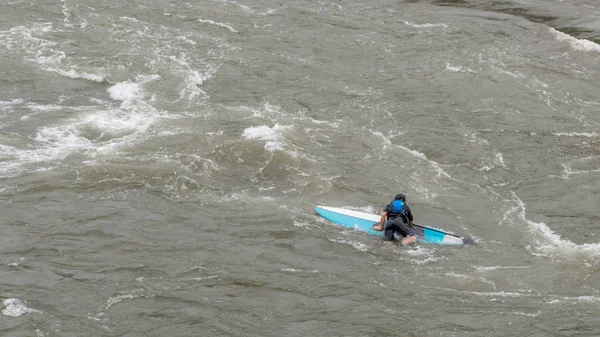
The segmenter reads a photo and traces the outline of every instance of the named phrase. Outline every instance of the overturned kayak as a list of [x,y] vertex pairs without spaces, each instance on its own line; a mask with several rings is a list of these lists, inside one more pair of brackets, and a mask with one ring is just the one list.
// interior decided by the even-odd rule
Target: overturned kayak
[[[362,231],[372,235],[383,236],[383,231],[377,231],[372,228],[374,224],[380,222],[380,216],[375,214],[334,207],[322,206],[315,206],[316,212],[324,218],[332,222],[345,227]],[[430,227],[418,224],[415,224],[412,228],[418,238],[418,242],[446,245],[452,245],[475,244],[474,240],[469,238],[464,238],[452,233],[446,232],[440,229]]]

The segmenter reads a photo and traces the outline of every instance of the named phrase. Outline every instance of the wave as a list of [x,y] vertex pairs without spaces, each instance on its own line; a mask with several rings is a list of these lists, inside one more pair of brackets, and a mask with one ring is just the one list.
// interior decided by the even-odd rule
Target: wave
[[[63,120],[53,125],[42,126],[38,128],[30,146],[23,148],[15,146],[0,145],[0,156],[10,160],[9,164],[1,166],[0,175],[5,176],[18,176],[24,172],[42,170],[55,167],[57,161],[61,161],[73,154],[84,156],[83,160],[88,160],[99,156],[103,156],[113,153],[119,149],[139,142],[144,140],[149,129],[158,119],[168,117],[144,101],[147,94],[144,88],[144,84],[157,79],[152,76],[143,76],[134,81],[127,81],[118,83],[106,89],[112,99],[121,102],[119,107],[111,107],[110,103],[102,102],[105,106],[70,107],[59,105],[27,105],[32,111],[54,111],[58,110],[77,111],[76,117]],[[28,119],[29,115],[21,118]]]
[[565,259],[566,258],[594,259],[600,256],[600,243],[584,244],[577,244],[563,238],[550,229],[546,224],[542,222],[536,223],[526,218],[526,207],[522,200],[518,198],[514,192],[512,192],[513,197],[517,205],[508,212],[515,212],[522,221],[526,224],[532,239],[532,245],[526,247],[533,255],[540,256]]
[[553,28],[549,28],[550,32],[556,36],[559,41],[567,41],[571,45],[573,49],[583,51],[591,51],[600,52],[600,45],[592,41],[584,39],[578,39],[565,33],[559,31]]
[[99,70],[95,73],[79,69],[77,65],[70,65],[70,59],[65,52],[59,49],[60,45],[53,41],[41,37],[52,30],[54,26],[50,23],[36,23],[30,26],[20,26],[14,27],[7,31],[0,31],[0,41],[9,50],[25,53],[25,59],[38,65],[41,69],[59,74],[61,76],[73,79],[82,79],[94,82],[101,83],[106,81],[105,75]]
[[277,150],[283,150],[282,131],[291,129],[293,126],[283,126],[276,124],[272,127],[264,125],[255,127],[250,127],[244,130],[241,137],[251,140],[261,140],[266,141],[265,146],[264,145],[265,150],[271,152]]

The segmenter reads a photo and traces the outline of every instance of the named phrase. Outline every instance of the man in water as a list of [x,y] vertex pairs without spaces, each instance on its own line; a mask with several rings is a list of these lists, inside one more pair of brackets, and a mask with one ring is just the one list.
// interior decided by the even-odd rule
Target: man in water
[[406,203],[406,198],[404,194],[400,193],[395,196],[393,201],[385,207],[381,217],[380,223],[373,225],[373,229],[379,231],[385,230],[384,232],[385,240],[390,241],[395,241],[394,233],[400,233],[403,237],[400,244],[405,245],[414,243],[417,239],[412,230],[409,226],[413,226],[414,222],[410,208]]

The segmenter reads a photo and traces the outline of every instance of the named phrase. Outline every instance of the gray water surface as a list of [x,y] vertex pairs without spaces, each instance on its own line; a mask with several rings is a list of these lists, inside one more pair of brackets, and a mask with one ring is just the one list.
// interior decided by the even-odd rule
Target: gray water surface
[[[223,1],[64,1],[0,1],[0,336],[600,336],[600,280],[600,98],[600,7],[596,1]],[[313,206],[326,205],[379,213],[397,192],[404,192],[418,223],[433,225],[477,240],[478,245],[465,247],[422,245],[407,248],[383,245],[380,238],[340,228],[316,215]]]

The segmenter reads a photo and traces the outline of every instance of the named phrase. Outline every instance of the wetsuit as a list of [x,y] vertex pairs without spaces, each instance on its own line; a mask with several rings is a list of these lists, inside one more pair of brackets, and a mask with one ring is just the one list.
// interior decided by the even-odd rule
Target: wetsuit
[[394,235],[395,231],[399,233],[404,237],[410,236],[415,234],[408,225],[413,220],[413,216],[410,209],[408,205],[404,204],[401,211],[395,210],[394,211],[393,206],[394,201],[385,207],[384,211],[387,215],[387,219],[384,225],[384,233],[385,239],[391,241],[395,240]]

